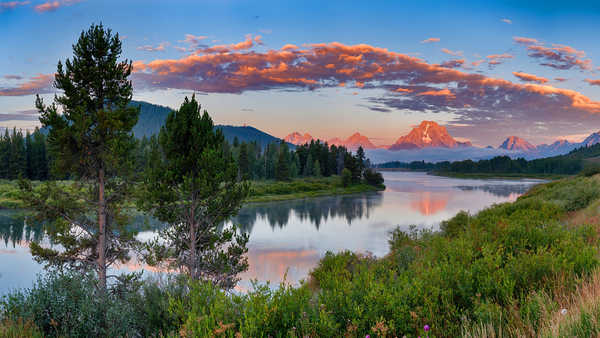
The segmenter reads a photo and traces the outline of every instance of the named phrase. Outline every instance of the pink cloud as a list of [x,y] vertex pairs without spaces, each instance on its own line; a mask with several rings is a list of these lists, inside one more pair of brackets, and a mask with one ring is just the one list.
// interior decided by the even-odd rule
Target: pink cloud
[[524,81],[530,82],[534,82],[542,84],[548,82],[548,78],[540,77],[535,75],[522,72],[513,72],[512,74],[518,78]]
[[0,12],[4,10],[11,10],[21,6],[24,6],[30,4],[30,1],[9,1],[7,2],[0,2]]
[[584,81],[591,85],[596,86],[600,86],[600,80],[596,79],[597,80],[591,79],[585,79]]
[[512,20],[506,18],[502,18],[504,19],[501,19],[501,21],[508,24],[512,24]]
[[205,48],[198,49],[197,54],[226,53],[233,51],[239,51],[246,50],[252,48],[255,44],[262,45],[261,35],[258,35],[253,38],[252,39],[252,35],[248,34],[245,40],[241,42],[235,44],[221,45],[217,45]]
[[36,94],[40,93],[48,93],[52,92],[52,84],[54,80],[54,74],[40,74],[33,77],[29,80],[21,84],[16,87],[8,88],[0,88],[0,96],[20,96]]
[[513,58],[513,55],[505,53],[503,54],[495,54],[489,55],[486,57],[488,60],[487,62],[490,67],[504,63],[507,59],[509,59]]
[[54,11],[61,7],[65,6],[69,6],[73,4],[81,2],[81,0],[62,0],[60,1],[56,0],[54,1],[48,1],[44,3],[35,6],[34,8],[37,12],[41,13],[45,12]]
[[564,82],[568,80],[567,78],[557,77],[553,79],[556,81],[559,82]]
[[527,46],[528,56],[536,59],[541,60],[540,65],[563,70],[575,67],[581,70],[592,70],[591,59],[584,59],[586,55],[583,50],[578,50],[570,46],[558,44],[551,44],[551,47],[547,47],[541,42],[536,39],[520,37],[514,37],[513,40],[517,43]]
[[432,38],[428,38],[420,42],[423,43],[432,43],[439,42],[440,40],[440,38],[438,38],[430,37]]
[[455,56],[462,56],[463,52],[461,51],[453,51],[446,48],[442,48],[441,51],[447,54]]
[[440,64],[442,67],[449,68],[458,68],[464,65],[465,61],[465,59],[453,59],[455,60],[450,60],[443,62]]
[[165,51],[167,46],[171,45],[167,42],[162,42],[157,46],[155,47],[151,45],[148,45],[140,46],[135,49],[140,50],[151,52]]

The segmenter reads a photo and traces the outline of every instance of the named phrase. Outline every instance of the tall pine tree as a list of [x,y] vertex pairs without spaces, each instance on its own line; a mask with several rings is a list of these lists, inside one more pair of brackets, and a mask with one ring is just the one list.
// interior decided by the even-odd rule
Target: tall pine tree
[[73,58],[58,63],[54,84],[63,94],[55,97],[54,104],[46,106],[38,95],[36,105],[41,114],[40,121],[49,131],[48,142],[56,172],[62,175],[69,174],[76,180],[70,190],[55,182],[50,182],[34,190],[29,181],[21,181],[22,197],[29,207],[37,211],[40,217],[55,221],[47,231],[53,241],[60,245],[46,249],[32,242],[31,250],[36,259],[55,265],[87,270],[92,269],[97,273],[101,294],[107,287],[107,270],[114,262],[126,262],[129,258],[129,250],[134,241],[133,233],[128,230],[129,219],[124,208],[125,201],[130,196],[132,164],[130,153],[134,145],[132,130],[138,119],[139,109],[128,106],[132,96],[132,84],[128,78],[132,70],[131,61],[119,61],[122,50],[122,45],[118,35],[100,25],[93,24],[87,31],[83,31],[73,48]]

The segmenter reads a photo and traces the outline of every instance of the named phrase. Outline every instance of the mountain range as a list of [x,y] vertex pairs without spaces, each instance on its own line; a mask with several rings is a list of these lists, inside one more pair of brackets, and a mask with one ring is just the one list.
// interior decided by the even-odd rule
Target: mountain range
[[[470,159],[482,159],[505,154],[512,157],[523,157],[531,159],[565,154],[575,149],[600,143],[600,132],[593,133],[581,142],[570,142],[566,140],[558,140],[550,144],[541,144],[536,146],[517,136],[510,136],[499,146],[495,148],[490,146],[483,148],[475,147],[469,142],[460,142],[453,138],[444,127],[432,121],[424,121],[412,129],[407,135],[401,136],[391,146],[379,146],[373,143],[368,137],[357,132],[345,139],[335,137],[327,140],[329,144],[346,147],[351,150],[355,150],[360,146],[368,150],[367,155],[371,155],[373,163],[392,160],[417,160],[434,161]],[[159,132],[172,108],[141,101],[132,101],[131,105],[140,107],[140,114],[137,125],[132,129],[136,137],[150,136]],[[231,143],[236,138],[241,142],[256,141],[264,147],[268,144],[281,141],[281,139],[250,126],[218,125],[214,127],[222,130],[227,140]],[[295,132],[288,135],[284,139],[290,146],[308,143],[315,139],[308,133]]]

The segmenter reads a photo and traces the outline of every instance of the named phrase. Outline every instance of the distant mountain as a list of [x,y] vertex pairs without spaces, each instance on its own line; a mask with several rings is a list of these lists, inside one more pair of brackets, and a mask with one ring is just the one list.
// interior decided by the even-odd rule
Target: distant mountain
[[[144,136],[148,137],[159,133],[161,128],[164,124],[168,115],[172,110],[172,108],[141,101],[131,101],[130,106],[140,106],[140,113],[137,124],[133,129],[134,135],[139,138]],[[226,139],[231,143],[237,137],[240,142],[247,142],[256,141],[264,147],[269,144],[275,142],[280,142],[280,139],[250,126],[239,126],[217,125],[214,127],[222,130]]]
[[373,149],[377,148],[370,140],[369,138],[357,132],[356,132],[344,141],[344,145],[349,149],[357,149],[362,146],[365,149]]
[[556,155],[565,154],[581,146],[581,143],[572,143],[566,140],[558,140],[551,144],[543,144],[536,146],[536,151],[545,156],[549,156]]
[[516,136],[509,136],[499,147],[499,149],[503,149],[513,151],[522,151],[526,152],[529,151],[534,150],[537,148],[535,146],[523,139]]
[[296,145],[300,145],[304,144],[309,143],[313,140],[313,138],[310,134],[306,133],[303,135],[298,132],[294,132],[289,134],[283,139],[287,142]]
[[343,146],[351,150],[355,150],[362,146],[364,150],[365,149],[374,149],[379,148],[371,142],[369,138],[357,132],[344,140],[342,140],[336,137],[328,140],[329,145]]
[[587,147],[600,143],[600,131],[598,132],[592,133],[591,135],[587,137],[584,141],[580,143],[581,146],[585,146]]
[[255,141],[264,147],[272,143],[282,141],[280,139],[262,131],[250,126],[240,126],[220,125],[216,125],[215,128],[217,129],[221,129],[225,137],[229,143],[233,143],[236,136],[239,142],[250,142]]
[[392,150],[403,150],[427,148],[431,147],[450,148],[454,148],[464,146],[471,146],[471,142],[457,142],[447,131],[445,127],[439,125],[435,122],[431,121],[422,121],[420,125],[414,128],[406,135],[401,137],[392,145],[387,149]]

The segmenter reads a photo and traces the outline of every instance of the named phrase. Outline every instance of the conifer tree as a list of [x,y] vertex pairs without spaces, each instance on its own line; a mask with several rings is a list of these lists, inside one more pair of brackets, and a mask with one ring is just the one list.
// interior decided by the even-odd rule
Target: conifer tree
[[226,289],[232,288],[238,281],[237,274],[247,269],[246,249],[247,235],[237,233],[235,228],[223,228],[223,223],[236,214],[249,190],[248,182],[238,182],[238,168],[232,157],[224,152],[224,137],[221,130],[215,130],[212,120],[206,111],[201,113],[200,106],[193,95],[191,101],[186,97],[179,110],[170,113],[160,133],[159,139],[161,150],[155,166],[150,168],[145,174],[142,194],[138,204],[142,209],[151,211],[154,216],[169,225],[161,233],[161,238],[149,244],[146,259],[149,264],[154,265],[164,262],[189,274],[193,279],[210,281]]
[[250,175],[250,166],[248,152],[248,146],[244,141],[240,146],[239,159],[238,157],[239,175],[241,180],[245,180],[249,179]]
[[317,177],[321,177],[322,175],[321,167],[320,164],[319,160],[315,160],[315,162],[313,168],[313,176]]
[[290,165],[289,152],[287,144],[282,140],[279,146],[279,154],[277,162],[277,169],[276,178],[281,181],[290,179]]
[[309,177],[307,176],[312,176],[314,173],[314,168],[313,170],[314,164],[314,162],[312,158],[312,154],[309,153],[307,157],[305,167],[304,165],[304,170],[303,175]]
[[35,190],[29,181],[21,181],[22,198],[28,206],[38,212],[38,217],[54,221],[47,231],[53,242],[60,245],[47,248],[32,242],[31,251],[36,259],[56,266],[95,271],[99,280],[98,284],[102,295],[107,285],[107,269],[115,262],[128,261],[130,248],[135,242],[133,235],[128,229],[129,220],[123,206],[130,195],[132,166],[131,153],[134,143],[131,130],[137,121],[139,112],[137,108],[128,106],[132,96],[132,85],[128,78],[132,69],[132,62],[119,60],[122,50],[122,45],[118,35],[100,25],[93,24],[87,31],[82,31],[77,42],[73,46],[73,58],[58,63],[54,84],[63,93],[55,98],[53,104],[46,106],[38,95],[35,105],[41,114],[40,120],[43,126],[48,129],[48,144],[53,157],[54,172],[62,176],[69,174],[75,180],[70,190],[52,181]]

